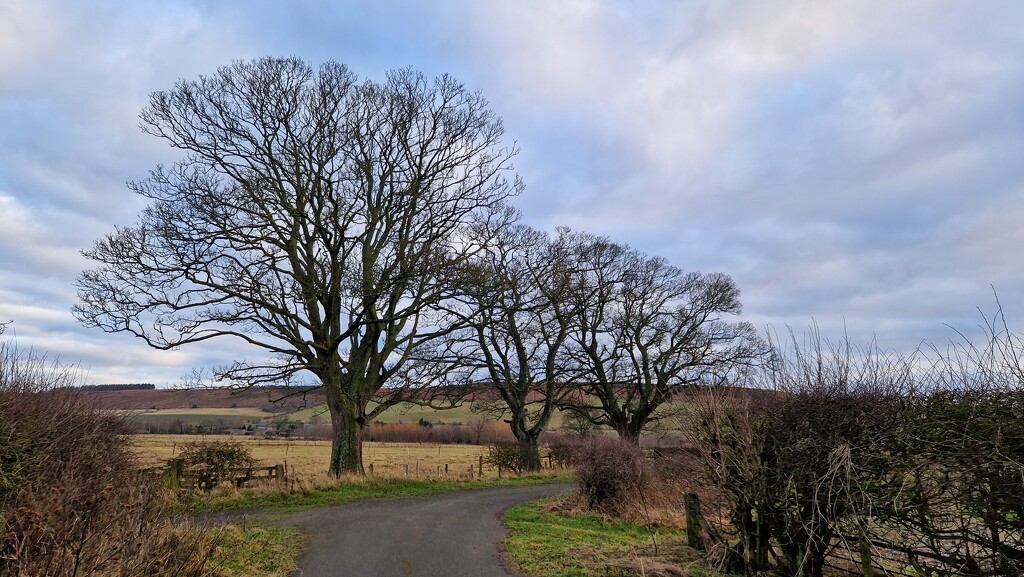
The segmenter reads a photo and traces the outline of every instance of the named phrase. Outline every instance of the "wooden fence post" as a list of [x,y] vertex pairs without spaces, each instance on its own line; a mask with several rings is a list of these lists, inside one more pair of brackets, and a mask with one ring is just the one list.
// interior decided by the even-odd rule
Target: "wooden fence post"
[[865,530],[862,529],[859,540],[859,550],[863,576],[866,577],[874,577],[875,573],[873,563],[871,545]]
[[686,519],[687,545],[693,548],[702,551],[704,550],[704,542],[701,533],[701,517],[698,494],[689,493],[685,495],[684,503],[684,507]]
[[180,489],[184,470],[184,461],[181,459],[172,459],[167,462],[167,468],[163,473],[161,483],[165,488],[176,490]]
[[284,483],[286,479],[285,468],[286,467],[282,464],[275,465],[275,469],[274,473],[279,483]]
[[479,455],[478,468],[478,478],[482,479],[483,475],[483,455]]

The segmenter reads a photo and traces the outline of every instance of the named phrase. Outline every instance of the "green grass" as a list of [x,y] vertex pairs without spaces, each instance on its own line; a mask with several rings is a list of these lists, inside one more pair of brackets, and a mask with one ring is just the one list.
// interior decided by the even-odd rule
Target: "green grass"
[[297,568],[297,560],[303,546],[304,536],[298,529],[291,527],[255,527],[243,529],[232,524],[221,529],[217,537],[218,547],[208,563],[211,574],[220,577],[284,577]]
[[645,527],[625,522],[607,522],[592,516],[564,517],[544,509],[543,502],[535,502],[514,507],[505,513],[504,520],[511,536],[503,543],[509,558],[521,572],[532,577],[584,577],[640,575],[639,564],[641,557],[649,568],[653,564],[671,564],[682,568],[693,577],[718,575],[701,565],[695,552],[685,547],[686,534],[684,530],[657,529],[655,534],[659,547],[659,554],[654,553],[651,535]]
[[324,507],[368,499],[393,499],[428,496],[457,491],[512,486],[532,485],[571,481],[572,477],[564,476],[528,476],[468,481],[416,480],[391,478],[363,479],[352,481],[342,481],[335,485],[300,491],[282,491],[243,493],[205,498],[198,498],[190,505],[193,512],[202,513],[240,509],[263,509],[270,513],[284,513],[320,507]]

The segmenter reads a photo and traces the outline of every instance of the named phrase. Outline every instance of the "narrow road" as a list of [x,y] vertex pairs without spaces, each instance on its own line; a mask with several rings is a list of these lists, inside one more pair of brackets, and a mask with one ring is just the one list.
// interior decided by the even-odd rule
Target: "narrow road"
[[508,536],[500,518],[505,510],[516,504],[564,492],[571,488],[568,484],[549,485],[465,491],[424,498],[390,501],[368,501],[300,512],[281,520],[281,524],[297,526],[309,535],[305,551],[299,561],[300,570],[293,575],[304,577],[509,577],[498,557],[498,542]]

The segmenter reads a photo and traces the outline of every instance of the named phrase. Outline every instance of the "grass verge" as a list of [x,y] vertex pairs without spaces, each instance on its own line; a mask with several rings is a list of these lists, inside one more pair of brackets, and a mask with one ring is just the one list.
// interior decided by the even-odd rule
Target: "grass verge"
[[226,525],[217,533],[218,546],[207,565],[211,575],[218,577],[284,577],[297,568],[297,561],[303,545],[304,535],[297,529],[290,527],[254,527],[243,529],[235,525]]
[[197,513],[206,513],[242,509],[265,509],[269,512],[290,512],[313,508],[331,506],[366,499],[392,499],[427,496],[458,491],[499,487],[531,485],[572,481],[572,476],[562,475],[558,476],[529,476],[469,481],[418,480],[394,478],[371,478],[344,480],[337,484],[296,491],[277,491],[228,493],[207,498],[199,498],[192,502],[190,509]]
[[685,530],[657,529],[655,535],[658,545],[658,553],[654,551],[651,534],[645,527],[625,522],[608,522],[593,516],[565,517],[550,511],[545,505],[546,500],[513,507],[504,514],[504,521],[511,535],[503,543],[508,558],[517,570],[531,577],[569,577],[687,575],[694,577],[712,577],[720,575],[700,565],[699,554],[685,546],[686,536]]

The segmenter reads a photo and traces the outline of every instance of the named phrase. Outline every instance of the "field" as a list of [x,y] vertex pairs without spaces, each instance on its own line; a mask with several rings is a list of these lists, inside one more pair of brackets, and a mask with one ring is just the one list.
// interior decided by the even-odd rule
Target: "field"
[[[473,412],[467,403],[450,409],[437,409],[415,405],[408,403],[403,403],[390,408],[375,420],[380,423],[417,423],[422,419],[436,424],[453,423],[459,423],[466,424],[481,420],[492,420],[489,416]],[[326,405],[318,405],[286,414],[287,420],[306,422],[330,422],[330,417]],[[370,411],[376,405],[371,402]]]
[[[178,420],[191,425],[223,423],[227,426],[238,426],[266,421],[313,424],[330,422],[323,396],[315,391],[304,396],[287,396],[287,390],[271,387],[257,387],[236,392],[226,388],[214,389],[172,389],[105,391],[87,391],[83,393],[106,409],[125,413],[140,423],[168,423]],[[437,409],[404,403],[392,407],[376,419],[377,423],[418,423],[421,419],[436,424],[471,424],[476,422],[497,420],[494,415],[474,412],[467,401],[451,409]],[[557,429],[564,423],[564,417],[557,411],[551,422],[549,429]]]
[[273,418],[274,414],[255,407],[241,407],[235,408],[222,407],[218,408],[179,408],[169,409],[123,410],[115,411],[142,425],[153,424],[163,424],[168,427],[176,421],[193,426],[203,425],[212,428],[224,428],[244,426],[249,423],[257,423]]
[[[272,412],[256,407],[207,407],[134,410],[118,409],[139,422],[180,419],[193,424],[219,421],[244,424],[265,421],[277,421],[301,423],[327,423],[331,420],[325,404],[288,411]],[[483,420],[487,421],[494,420],[493,415],[473,411],[468,403],[448,409],[438,409],[403,403],[386,410],[375,422],[382,423],[418,423],[421,419],[436,424],[469,424]],[[558,428],[564,421],[563,414],[557,410],[551,421],[553,428]]]
[[166,409],[153,409],[139,412],[131,411],[128,413],[135,417],[143,417],[147,416],[164,417],[196,416],[215,417],[221,416],[226,417],[242,417],[267,418],[274,415],[261,409],[252,407],[239,407],[235,408],[188,408]]
[[[318,482],[325,479],[330,457],[330,441],[290,440],[268,440],[238,437],[187,435],[147,435],[134,435],[133,443],[143,466],[156,466],[177,455],[183,445],[197,440],[218,441],[229,440],[242,442],[263,465],[285,464],[290,478],[307,482]],[[471,465],[476,473],[480,458],[488,451],[486,447],[471,445],[432,444],[420,443],[388,443],[364,442],[364,465],[367,470],[372,466],[374,475],[388,477],[443,478],[447,464],[449,477],[468,477]],[[497,471],[485,465],[484,478],[497,477]]]

